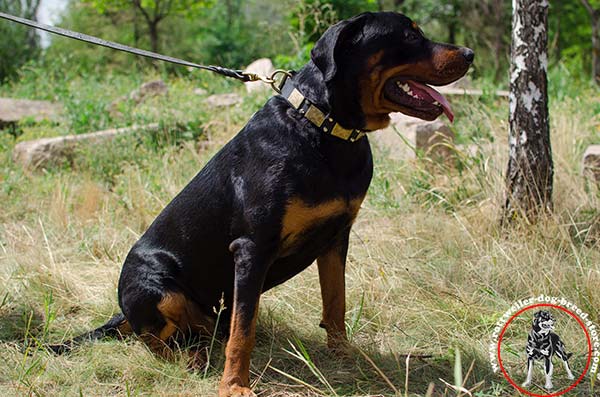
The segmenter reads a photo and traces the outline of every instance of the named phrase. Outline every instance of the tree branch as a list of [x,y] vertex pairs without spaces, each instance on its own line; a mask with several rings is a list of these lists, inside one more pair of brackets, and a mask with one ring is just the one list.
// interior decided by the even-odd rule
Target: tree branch
[[141,2],[140,0],[131,0],[132,4],[141,11],[141,12],[148,23],[151,23],[152,21],[152,20],[146,10],[142,7]]
[[600,12],[600,10],[598,10],[594,9],[590,2],[587,0],[579,0],[586,9],[590,15],[590,16],[597,17]]

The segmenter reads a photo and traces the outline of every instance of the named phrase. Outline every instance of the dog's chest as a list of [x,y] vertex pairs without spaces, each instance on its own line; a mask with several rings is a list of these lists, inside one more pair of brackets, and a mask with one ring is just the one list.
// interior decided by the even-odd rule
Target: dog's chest
[[552,347],[551,339],[548,335],[544,335],[536,332],[532,332],[530,337],[528,341],[528,346],[532,348],[532,350],[529,356],[534,359],[538,360],[547,357],[543,354],[538,350],[545,350],[549,351],[553,350]]
[[291,199],[286,206],[281,227],[279,257],[285,257],[308,245],[312,245],[317,251],[319,246],[327,244],[338,233],[353,223],[364,197],[348,200],[340,198],[329,200],[316,204],[309,204],[298,198]]

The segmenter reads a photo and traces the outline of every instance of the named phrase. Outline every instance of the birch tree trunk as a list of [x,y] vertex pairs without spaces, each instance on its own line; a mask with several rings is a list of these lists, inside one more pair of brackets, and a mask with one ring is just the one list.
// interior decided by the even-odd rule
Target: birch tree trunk
[[547,0],[513,0],[513,19],[511,57],[510,108],[509,161],[506,179],[507,190],[504,212],[504,220],[510,220],[522,216],[533,222],[540,213],[552,210],[553,165],[549,131],[547,96],[547,21],[549,4]]

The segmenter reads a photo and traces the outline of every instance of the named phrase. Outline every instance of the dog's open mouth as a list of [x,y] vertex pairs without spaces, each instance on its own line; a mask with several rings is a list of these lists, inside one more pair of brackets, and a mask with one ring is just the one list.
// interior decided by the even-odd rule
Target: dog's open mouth
[[384,88],[384,94],[387,99],[400,106],[409,110],[410,115],[414,116],[427,120],[433,120],[443,113],[447,116],[450,121],[453,122],[454,116],[449,103],[443,95],[431,87],[427,85],[405,78],[404,77],[390,79],[386,82]]

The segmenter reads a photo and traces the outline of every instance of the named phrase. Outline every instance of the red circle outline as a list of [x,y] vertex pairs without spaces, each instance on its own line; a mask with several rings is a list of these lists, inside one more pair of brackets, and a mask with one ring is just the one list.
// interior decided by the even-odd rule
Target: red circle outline
[[[564,307],[548,303],[540,303],[538,304],[530,305],[523,308],[510,317],[500,333],[497,346],[497,353],[499,365],[505,378],[507,379],[512,386],[522,393],[534,397],[555,397],[560,396],[572,390],[582,381],[588,370],[590,365],[593,353],[591,339],[588,331],[582,320],[574,313]],[[504,368],[501,357],[501,343],[508,326],[518,315],[530,309],[543,306],[556,308],[565,312],[575,319],[583,330],[586,336],[588,345],[588,357],[584,371],[576,381],[569,387],[561,391],[551,394],[536,394],[525,390],[513,381]]]

